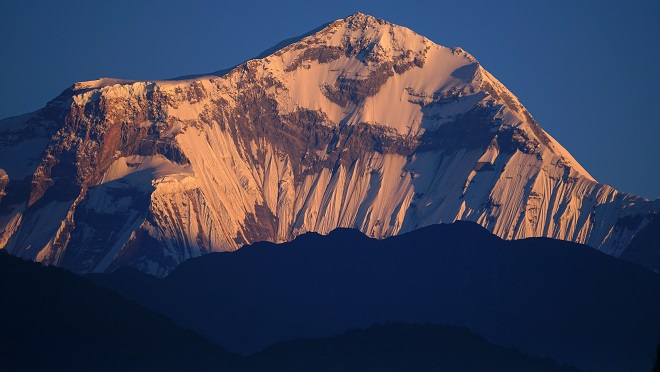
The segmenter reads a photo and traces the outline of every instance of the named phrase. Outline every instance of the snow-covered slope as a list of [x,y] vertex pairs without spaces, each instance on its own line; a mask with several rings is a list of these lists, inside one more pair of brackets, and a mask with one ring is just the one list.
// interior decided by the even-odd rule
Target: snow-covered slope
[[[328,232],[337,227],[354,227],[379,239],[435,223],[471,219],[506,239],[544,236],[584,243],[619,257],[636,233],[644,229],[660,210],[660,199],[653,202],[597,183],[577,161],[537,124],[518,99],[462,49],[442,47],[408,29],[357,12],[262,59],[250,60],[225,74],[174,81],[127,81],[107,79],[78,83],[36,113],[0,121],[0,162],[3,197],[0,203],[0,244],[12,253],[83,272],[112,270],[123,264],[162,276],[184,260],[211,251],[233,250],[256,240],[287,241],[306,231]],[[644,262],[648,266],[659,269],[660,262]]]

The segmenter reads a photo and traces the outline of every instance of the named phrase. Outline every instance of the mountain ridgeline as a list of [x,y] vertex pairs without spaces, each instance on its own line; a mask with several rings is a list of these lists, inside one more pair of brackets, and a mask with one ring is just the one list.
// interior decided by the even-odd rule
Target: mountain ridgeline
[[660,210],[660,200],[650,201],[596,182],[534,119],[515,97],[463,49],[442,47],[408,29],[359,13],[333,23],[225,72],[165,81],[132,81],[105,79],[77,83],[36,112],[0,121],[0,246],[13,254],[83,273],[112,271],[126,265],[162,277],[189,258],[216,251],[230,251],[257,241],[286,242],[309,230],[325,234],[338,227],[355,228],[374,238],[384,238],[441,222],[474,221],[503,238],[549,237],[587,244],[614,257],[627,257],[655,270],[660,270],[660,248],[653,242],[628,255],[625,251],[635,237],[646,230]]
[[65,270],[47,267],[0,252],[0,294],[4,302],[0,309],[0,369],[5,372],[18,371],[256,371],[407,371],[412,368],[418,371],[434,371],[448,369],[506,371],[515,370],[560,371],[571,372],[576,368],[559,367],[552,360],[533,357],[512,349],[490,343],[463,328],[433,325],[384,324],[350,332],[326,339],[298,340],[277,344],[249,357],[229,353],[192,332],[178,327],[167,319]]
[[[641,266],[612,257],[580,244],[544,238],[533,238],[510,241],[500,239],[475,223],[461,221],[448,225],[434,225],[382,240],[372,239],[353,229],[338,229],[325,236],[307,233],[281,245],[265,242],[256,243],[234,252],[213,253],[186,261],[165,278],[159,279],[131,268],[122,268],[110,274],[90,274],[96,284],[112,289],[146,307],[169,317],[179,325],[193,330],[226,349],[241,353],[253,353],[276,342],[304,338],[328,337],[352,329],[368,327],[376,323],[397,322],[452,325],[467,328],[491,342],[587,370],[604,371],[646,371],[652,369],[656,347],[660,341],[660,276]],[[335,346],[324,355],[314,344],[307,344],[310,360],[343,356],[338,343],[329,343]],[[305,357],[291,358],[278,354],[292,366]],[[405,344],[405,329],[397,345]]]

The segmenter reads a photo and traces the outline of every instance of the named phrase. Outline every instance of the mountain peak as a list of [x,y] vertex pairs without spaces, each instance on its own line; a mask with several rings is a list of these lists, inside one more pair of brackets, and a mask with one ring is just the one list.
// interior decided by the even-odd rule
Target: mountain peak
[[345,18],[343,20],[353,25],[360,26],[358,25],[381,24],[379,25],[386,24],[392,24],[384,20],[377,18],[373,16],[359,12],[356,12]]
[[15,254],[80,271],[106,271],[127,264],[163,276],[182,261],[210,251],[233,250],[253,241],[288,241],[307,231],[326,233],[338,227],[356,228],[372,237],[382,238],[437,223],[469,219],[505,239],[545,236],[588,244],[618,257],[636,233],[646,227],[657,206],[596,182],[534,119],[519,100],[462,49],[442,47],[406,28],[359,12],[302,36],[283,42],[282,47],[221,74],[166,81],[134,82],[105,79],[80,83],[38,113],[0,123],[5,142],[0,143],[0,167],[8,176],[0,179],[1,214],[0,245]]
[[378,18],[358,12],[347,17],[328,24],[327,26],[298,40],[274,53],[279,55],[292,49],[296,50],[323,47],[340,48],[345,54],[355,56],[359,55],[360,59],[375,62],[381,59],[399,58],[403,54],[419,51],[417,49],[423,49],[432,44],[429,40],[402,26],[398,26]]

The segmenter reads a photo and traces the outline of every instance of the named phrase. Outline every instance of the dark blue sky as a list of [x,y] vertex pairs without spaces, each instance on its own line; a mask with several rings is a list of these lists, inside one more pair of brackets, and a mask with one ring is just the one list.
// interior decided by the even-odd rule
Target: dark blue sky
[[443,46],[460,46],[476,57],[484,67],[516,94],[545,130],[558,140],[599,181],[648,198],[660,197],[660,130],[657,111],[660,100],[658,64],[660,60],[660,1],[475,1],[471,2],[415,1],[326,1],[323,6],[305,1],[123,1],[26,1],[4,0],[0,3],[0,118],[36,110],[74,82],[105,77],[136,79],[159,79],[212,71],[232,66],[254,56],[280,41],[306,32],[322,24],[359,11],[408,27]]

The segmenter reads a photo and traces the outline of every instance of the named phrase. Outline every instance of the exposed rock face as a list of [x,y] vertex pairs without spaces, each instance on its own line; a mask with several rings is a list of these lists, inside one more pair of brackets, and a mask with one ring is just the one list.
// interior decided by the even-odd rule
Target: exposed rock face
[[[435,223],[471,219],[505,239],[544,236],[584,243],[617,257],[660,210],[660,202],[622,193],[595,181],[557,142],[541,129],[517,98],[460,48],[444,48],[409,30],[359,13],[337,22],[264,58],[245,62],[226,74],[178,81],[135,82],[104,79],[76,84],[38,112],[0,122],[0,191],[0,244],[14,254],[84,272],[100,272],[126,264],[162,276],[184,260],[207,252],[238,249],[244,243],[266,240],[283,242],[307,231],[328,232],[337,227],[353,227],[379,239]],[[642,263],[659,270],[660,260]]]

